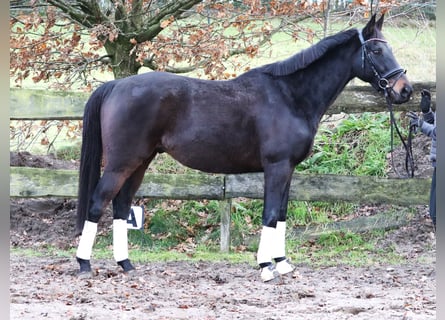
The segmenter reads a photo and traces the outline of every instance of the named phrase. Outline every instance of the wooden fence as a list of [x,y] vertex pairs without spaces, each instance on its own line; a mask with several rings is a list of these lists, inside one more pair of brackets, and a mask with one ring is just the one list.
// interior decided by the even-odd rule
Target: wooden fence
[[[386,203],[405,206],[428,203],[430,179],[392,179],[362,176],[320,175],[307,175],[295,174],[291,182],[290,200],[313,201],[345,201],[370,204]],[[147,173],[136,196],[166,199],[215,199],[221,201],[221,251],[228,251],[230,244],[230,223],[231,199],[241,197],[256,199],[262,199],[264,182],[262,174],[217,175],[213,174],[157,174]],[[89,94],[79,93],[53,92],[34,90],[10,89],[10,120],[72,120],[81,119],[84,106]],[[10,174],[10,197],[77,197],[78,172],[73,170],[52,170],[35,168],[11,167]],[[366,86],[348,86],[329,110],[330,114],[343,112],[347,113],[382,112],[386,110],[384,98],[377,96],[373,89]],[[397,111],[419,110],[420,94],[415,94],[411,102],[395,107]],[[435,95],[435,83],[414,83],[414,90],[418,93],[423,88],[427,88]]]

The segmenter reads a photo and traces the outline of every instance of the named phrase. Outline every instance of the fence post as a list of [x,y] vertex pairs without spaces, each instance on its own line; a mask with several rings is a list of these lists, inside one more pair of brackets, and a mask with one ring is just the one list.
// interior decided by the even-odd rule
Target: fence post
[[220,248],[221,252],[229,253],[230,247],[230,235],[231,213],[232,201],[230,198],[219,201],[219,208],[221,217],[220,232]]

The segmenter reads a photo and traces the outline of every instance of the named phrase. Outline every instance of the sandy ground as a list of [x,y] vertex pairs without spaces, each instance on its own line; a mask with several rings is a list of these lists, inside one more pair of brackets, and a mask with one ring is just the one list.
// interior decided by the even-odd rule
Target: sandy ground
[[395,266],[373,266],[362,268],[343,266],[316,269],[305,266],[298,266],[297,272],[291,276],[284,277],[275,283],[263,283],[258,280],[259,273],[251,265],[201,262],[197,263],[175,262],[138,265],[136,273],[130,276],[124,275],[112,261],[95,261],[95,276],[90,279],[78,279],[76,275],[77,266],[74,259],[34,258],[11,256],[11,319],[95,319],[99,320],[120,319],[316,319],[334,320],[347,319],[436,319],[435,271],[433,261]]

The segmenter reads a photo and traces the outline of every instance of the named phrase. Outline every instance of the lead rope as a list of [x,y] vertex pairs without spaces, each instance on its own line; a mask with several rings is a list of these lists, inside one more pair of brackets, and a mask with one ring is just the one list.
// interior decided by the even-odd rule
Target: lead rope
[[[362,46],[362,68],[365,69],[365,58],[367,58],[374,74],[379,80],[378,85],[384,92],[390,115],[391,143],[391,161],[393,169],[400,178],[414,178],[414,161],[412,151],[412,135],[416,128],[410,125],[407,143],[405,143],[395,120],[392,107],[392,102],[389,96],[389,91],[392,90],[397,81],[406,71],[398,66],[381,76],[375,67],[375,63],[366,48],[365,43],[369,41],[377,41],[386,42],[386,40],[377,38],[373,38],[365,40],[361,31],[358,30],[358,36]],[[394,163],[393,148],[394,150],[394,127],[406,151],[405,164],[406,176],[402,176],[398,171]],[[398,78],[394,82],[392,86],[389,86],[389,82],[386,78],[390,78],[398,74]]]
[[[385,96],[389,111],[390,115],[391,145],[391,162],[394,172],[401,178],[414,178],[414,160],[412,150],[412,136],[416,126],[410,126],[409,131],[407,142],[403,139],[394,116],[391,99],[390,100],[388,90],[392,88],[387,88],[385,91]],[[393,153],[394,149],[394,127],[403,145],[406,152],[405,163],[405,168],[407,175],[405,176],[399,173],[396,166],[395,166]]]
[[[414,164],[414,158],[412,150],[412,141],[413,135],[416,131],[416,127],[411,125],[410,124],[408,137],[407,141],[408,149],[406,153],[405,166],[407,173],[409,176],[409,178],[413,178],[414,176],[415,165]],[[408,166],[410,166],[411,170],[411,171],[408,170]]]

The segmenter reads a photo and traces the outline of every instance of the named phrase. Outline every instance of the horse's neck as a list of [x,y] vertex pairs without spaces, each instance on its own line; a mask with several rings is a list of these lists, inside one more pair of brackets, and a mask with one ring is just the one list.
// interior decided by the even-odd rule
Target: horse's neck
[[[351,70],[351,61],[347,61],[350,54],[344,53],[337,54],[331,59],[316,63],[301,71],[304,74],[295,75],[296,79],[300,83],[299,87],[301,88],[301,82],[308,91],[304,98],[306,100],[305,104],[310,108],[310,112],[315,115],[320,119],[326,112],[329,107],[336,99],[340,94],[346,85],[353,77]],[[297,95],[295,100],[298,104],[299,99]],[[298,94],[300,96],[305,94],[300,91]]]

